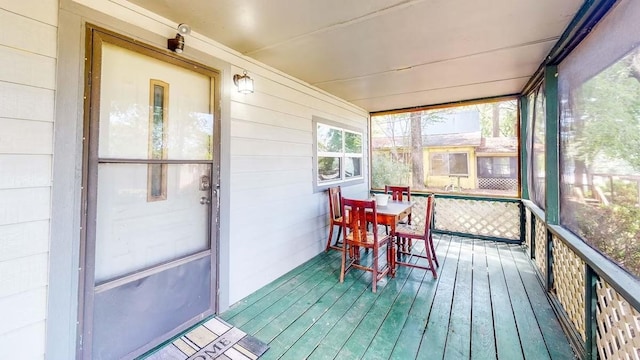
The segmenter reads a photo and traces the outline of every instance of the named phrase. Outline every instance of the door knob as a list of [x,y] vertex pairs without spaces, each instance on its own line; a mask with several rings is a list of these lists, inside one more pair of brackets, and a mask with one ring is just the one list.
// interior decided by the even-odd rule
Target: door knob
[[204,196],[200,198],[200,204],[204,205],[206,204],[210,204],[211,202],[212,201],[208,198]]

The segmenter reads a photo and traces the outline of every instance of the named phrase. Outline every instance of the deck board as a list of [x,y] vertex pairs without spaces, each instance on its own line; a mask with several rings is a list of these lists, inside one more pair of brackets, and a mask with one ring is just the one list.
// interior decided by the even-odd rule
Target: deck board
[[550,359],[543,337],[529,301],[522,282],[516,265],[513,259],[510,248],[505,246],[500,246],[499,252],[503,266],[507,266],[510,270],[504,272],[510,296],[513,299],[525,299],[521,301],[513,301],[512,306],[517,327],[521,338],[525,338],[527,341],[521,341],[522,348],[525,359]]
[[552,359],[571,359],[574,355],[572,350],[566,346],[566,338],[561,328],[557,324],[557,319],[555,313],[549,306],[543,289],[532,267],[528,266],[527,253],[521,248],[511,248],[512,255],[518,267],[519,274],[525,287],[525,291],[533,309],[539,326],[542,333],[548,350]]
[[504,274],[505,271],[514,271],[512,267],[503,265],[500,261],[498,246],[502,244],[488,244],[485,246],[487,254],[487,264],[489,276],[491,296],[491,301],[493,309],[494,330],[496,342],[496,351],[498,359],[524,359],[523,355],[514,315],[511,303],[519,299],[511,299],[509,295],[506,280]]
[[472,315],[472,271],[473,249],[473,239],[461,239],[460,259],[459,258],[450,317],[449,322],[444,358],[447,359],[466,359],[470,358],[470,347]]
[[397,297],[400,293],[411,272],[412,268],[402,268],[396,275],[395,280],[387,281],[383,291],[378,290],[380,293],[370,306],[369,310],[362,319],[340,351],[339,351],[335,359],[356,359],[362,357],[376,336],[381,325],[387,316],[393,305]]
[[261,359],[494,359],[570,359],[574,356],[532,267],[520,246],[437,234],[434,239],[440,264],[437,280],[426,270],[400,267],[396,277],[379,281],[377,294],[371,293],[371,274],[355,269],[348,273],[344,283],[339,283],[340,253],[335,251],[321,254],[243,300],[220,316],[228,322],[270,344],[271,348]]
[[485,245],[485,241],[481,240],[475,240],[473,246],[473,274],[472,297],[471,351],[471,359],[485,360],[496,359],[496,353],[493,320],[493,309],[491,305],[491,295],[489,283],[489,275],[487,269],[487,261]]
[[443,358],[448,330],[451,306],[452,302],[458,263],[460,252],[460,241],[452,242],[451,243],[445,256],[445,262],[439,275],[440,278],[429,316],[426,328],[422,338],[417,358],[422,359],[439,359]]
[[[438,279],[433,279],[430,273],[425,272],[425,277],[416,295],[413,303],[390,358],[399,360],[415,358],[417,355],[435,294],[439,280],[442,278],[441,274],[441,270],[446,260],[446,257],[439,258],[440,266],[438,269]],[[447,253],[450,241],[439,241],[440,238],[434,238],[437,254]]]

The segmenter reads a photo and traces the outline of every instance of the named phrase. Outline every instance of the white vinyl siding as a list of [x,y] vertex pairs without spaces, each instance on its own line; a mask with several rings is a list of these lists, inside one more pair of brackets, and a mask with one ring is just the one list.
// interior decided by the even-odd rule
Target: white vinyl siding
[[[264,77],[249,73],[254,78],[256,91],[248,95],[239,94],[235,88],[231,89],[231,162],[230,287],[229,298],[231,305],[322,251],[326,245],[328,209],[326,192],[314,193],[313,184],[317,181],[313,171],[313,116],[318,116],[349,127],[366,128],[367,113],[346,103],[342,103],[321,93],[284,85],[274,74]],[[342,189],[345,195],[366,196],[367,185],[363,183]],[[234,67],[232,73],[241,73],[243,69]]]
[[54,104],[56,71],[58,0],[26,0],[20,1],[0,0],[0,23],[4,24],[0,36],[0,313],[0,359],[18,358],[33,359],[44,358],[47,293],[51,185],[53,142]]

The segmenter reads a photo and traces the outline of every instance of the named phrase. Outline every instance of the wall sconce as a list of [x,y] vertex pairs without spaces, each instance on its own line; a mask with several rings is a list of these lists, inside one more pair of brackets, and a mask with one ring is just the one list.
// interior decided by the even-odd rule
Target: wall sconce
[[174,38],[169,38],[167,41],[167,48],[172,51],[176,53],[182,53],[184,49],[185,42],[184,35],[190,34],[191,29],[189,25],[185,24],[179,24],[177,28],[178,32]]
[[247,74],[247,70],[243,71],[243,75],[237,74],[236,73],[233,77],[234,84],[238,87],[238,92],[245,94],[252,93],[254,92],[254,88],[253,79],[251,79]]

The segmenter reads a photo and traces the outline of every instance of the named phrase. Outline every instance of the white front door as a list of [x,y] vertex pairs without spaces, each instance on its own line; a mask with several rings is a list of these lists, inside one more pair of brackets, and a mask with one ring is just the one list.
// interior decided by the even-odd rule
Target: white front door
[[217,123],[213,106],[216,73],[202,69],[168,56],[166,52],[140,46],[124,39],[93,29],[92,34],[89,133],[87,147],[87,206],[85,244],[85,276],[83,338],[81,349],[83,358],[112,359],[135,356],[215,311],[216,289],[215,242],[217,211]]

